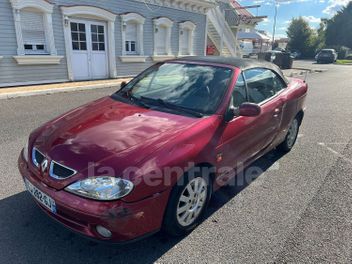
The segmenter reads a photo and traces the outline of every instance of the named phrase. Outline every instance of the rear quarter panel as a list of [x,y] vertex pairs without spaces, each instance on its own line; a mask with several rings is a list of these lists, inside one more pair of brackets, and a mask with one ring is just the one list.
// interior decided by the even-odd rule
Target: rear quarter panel
[[280,129],[276,143],[277,144],[281,143],[284,139],[286,137],[287,131],[291,123],[298,113],[305,110],[305,102],[308,89],[308,85],[302,80],[293,78],[289,80],[288,87],[283,91],[281,95],[284,102],[282,113],[283,113],[281,122]]

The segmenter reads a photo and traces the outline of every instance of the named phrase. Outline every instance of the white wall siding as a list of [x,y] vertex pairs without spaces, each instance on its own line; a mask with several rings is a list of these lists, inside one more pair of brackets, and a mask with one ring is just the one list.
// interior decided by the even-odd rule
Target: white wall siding
[[[99,7],[110,11],[117,14],[121,14],[131,12],[139,13],[146,18],[144,29],[144,52],[146,56],[152,56],[154,47],[153,38],[153,18],[162,16],[167,17],[175,23],[172,28],[171,41],[172,54],[177,56],[179,49],[179,22],[192,21],[196,26],[194,34],[194,55],[203,55],[205,44],[206,15],[169,8],[149,5],[149,8],[142,2],[130,0],[108,1],[102,0],[82,0],[78,2],[73,0],[51,0],[51,3],[55,4],[53,16],[53,28],[56,48],[59,56],[65,56],[59,65],[41,65],[19,66],[13,58],[17,53],[17,46],[15,30],[11,4],[8,0],[0,0],[0,56],[5,56],[0,62],[0,87],[12,83],[17,83],[51,81],[60,81],[68,79],[62,18],[62,14],[60,8],[61,5],[87,5]],[[117,73],[118,76],[133,76],[155,63],[148,57],[147,62],[143,63],[122,63],[118,57],[122,55],[122,45],[121,18],[118,16],[115,23],[115,42]]]
[[[137,12],[144,16],[146,20],[144,27],[144,45],[145,55],[150,56],[153,54],[154,42],[153,23],[152,19],[157,17],[164,16],[172,20],[174,24],[172,28],[171,43],[172,54],[177,56],[179,49],[179,22],[191,21],[197,26],[194,33],[194,55],[204,55],[205,39],[206,17],[205,15],[167,8],[154,6],[154,9],[159,11],[154,12],[150,11],[143,3],[130,1],[124,1],[127,3],[122,6],[118,3],[115,2],[116,8],[121,10],[122,13],[127,12]],[[123,63],[117,58],[117,70],[118,76],[127,76],[132,74],[136,74],[148,67],[155,64],[149,56],[146,63]],[[120,19],[116,23],[116,53],[118,57],[121,53],[122,55],[121,30]]]
[[[0,3],[0,56],[4,56],[0,63],[0,87],[18,83],[52,82],[66,80],[68,79],[67,72],[66,61],[63,59],[59,65],[18,65],[12,56],[17,56],[17,43],[12,8],[10,2],[7,0],[2,0]],[[57,6],[55,8],[53,15],[53,24],[55,37],[55,41],[58,52],[58,55],[65,56],[61,15]]]

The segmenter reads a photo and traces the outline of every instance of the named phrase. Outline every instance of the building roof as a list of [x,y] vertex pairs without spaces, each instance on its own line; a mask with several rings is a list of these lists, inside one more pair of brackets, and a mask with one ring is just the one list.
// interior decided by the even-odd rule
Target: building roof
[[244,31],[239,31],[237,34],[237,38],[240,39],[244,39],[259,40],[270,41],[270,37],[267,36],[257,31],[246,32]]
[[246,9],[241,6],[238,2],[234,0],[230,0],[230,4],[235,8],[236,12],[240,15],[248,17],[253,17],[253,15]]

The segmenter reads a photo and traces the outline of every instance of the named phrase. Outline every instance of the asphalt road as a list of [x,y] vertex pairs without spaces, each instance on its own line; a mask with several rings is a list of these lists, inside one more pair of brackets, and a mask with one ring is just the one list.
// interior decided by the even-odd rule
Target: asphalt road
[[186,237],[177,239],[160,234],[130,245],[118,246],[95,243],[75,235],[50,219],[36,206],[28,193],[24,191],[24,187],[17,169],[17,158],[31,130],[57,115],[86,102],[112,93],[113,89],[20,98],[9,100],[0,100],[0,236],[0,263],[139,263],[164,262],[181,263],[189,262],[216,263],[322,263],[352,263],[352,257],[352,176],[352,66],[314,65],[310,62],[296,62],[295,65],[304,65],[328,69],[328,71],[308,76],[309,90],[306,115],[300,133],[298,143],[291,153],[283,156],[274,151],[261,159],[255,164],[265,171],[249,184],[223,188],[215,194],[207,218],[196,230]]

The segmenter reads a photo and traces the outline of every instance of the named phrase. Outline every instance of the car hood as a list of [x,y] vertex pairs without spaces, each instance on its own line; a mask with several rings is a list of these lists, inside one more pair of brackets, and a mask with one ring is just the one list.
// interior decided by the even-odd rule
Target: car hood
[[130,166],[137,166],[139,162],[171,140],[177,135],[199,122],[202,119],[188,117],[146,109],[116,101],[111,98],[106,97],[71,111],[44,125],[36,138],[34,145],[51,160],[78,171],[77,175],[66,180],[60,181],[52,179],[47,175],[45,183],[59,190],[77,179],[104,173],[117,176],[125,169]]

